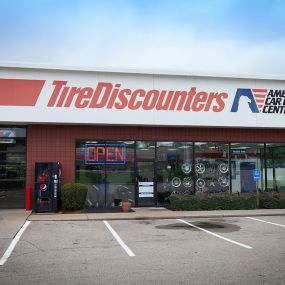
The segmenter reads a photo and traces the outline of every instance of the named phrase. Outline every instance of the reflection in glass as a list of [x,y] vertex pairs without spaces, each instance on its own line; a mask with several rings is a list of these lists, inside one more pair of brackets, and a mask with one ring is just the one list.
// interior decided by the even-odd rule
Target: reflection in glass
[[136,159],[139,160],[154,160],[155,158],[155,142],[153,141],[137,141],[136,144]]
[[194,189],[193,162],[193,142],[157,142],[157,194],[158,204],[164,204],[169,202],[168,198],[171,193],[185,194],[189,194],[193,193]]
[[[119,206],[120,202],[125,201],[130,201],[134,204],[135,199],[134,176],[134,141],[126,142],[118,141],[114,142],[82,141],[77,141],[76,146],[76,182],[82,183],[88,185],[88,191],[86,201],[86,206],[98,208],[105,207],[112,207]],[[97,157],[96,154],[89,153],[89,160],[86,160],[86,144],[90,145],[94,148],[99,147],[100,155],[92,165],[92,158]],[[118,146],[124,146],[126,152],[124,157],[125,161],[122,162],[121,153],[118,153],[120,159],[119,164],[116,160],[116,153],[115,148]],[[104,156],[102,159],[102,152]]]
[[[264,190],[265,186],[264,163],[263,158],[264,144],[260,143],[231,143],[231,151],[232,173],[232,193],[254,192],[258,186],[258,190]],[[254,179],[253,174],[253,169],[259,169],[261,173],[261,179],[257,183]]]
[[154,204],[154,183],[155,179],[154,170],[154,162],[152,161],[138,161],[137,164],[137,170],[138,178],[137,176],[138,188],[138,205],[141,206],[153,206]]
[[[129,141],[127,142],[118,142],[125,145],[126,149],[125,164],[112,164],[106,165],[106,182],[107,188],[106,203],[107,207],[111,207],[118,206],[120,202],[127,201],[132,203],[133,207],[135,203],[135,187],[134,183],[135,179],[134,156],[134,148],[135,144],[134,141]],[[113,142],[106,142],[109,143],[115,143]]]
[[283,143],[272,143],[270,144],[266,144],[266,156],[267,178],[267,191],[285,192],[285,144]]
[[230,187],[229,172],[228,145],[229,144],[217,142],[195,142],[195,166],[194,166],[196,177],[196,182],[195,187],[196,193],[204,192],[211,193],[228,192]]
[[[183,195],[204,193],[219,193],[232,191],[232,193],[245,193],[266,190],[265,179],[267,175],[267,190],[281,192],[285,191],[285,143],[266,143],[266,165],[264,159],[264,143],[246,143],[234,142],[230,144],[231,155],[229,160],[229,144],[221,142],[200,142],[150,141],[77,141],[76,148],[76,181],[88,185],[89,189],[86,205],[90,207],[114,207],[127,200],[135,204],[136,197],[139,206],[144,205],[153,205],[156,200],[159,206],[169,202],[169,197],[172,193]],[[23,165],[25,157],[21,151],[16,151],[25,146],[19,141],[17,145],[0,144],[0,158],[3,163],[0,173],[0,178],[16,175],[23,178],[25,172],[19,172],[18,167]],[[86,164],[85,149],[86,143],[104,146],[109,146],[115,144],[123,144],[125,148],[125,161],[122,161],[122,155],[110,149],[105,152],[109,156],[101,158],[98,164]],[[262,177],[257,183],[254,179],[253,174],[253,169],[259,169]],[[91,162],[95,156],[92,152],[88,155]],[[138,186],[148,187],[146,191],[142,191]],[[9,153],[5,150],[9,149]]]
[[[105,207],[105,164],[89,165],[85,165],[85,147],[86,141],[77,141],[76,146],[76,182],[84,184],[88,187],[88,191],[86,199],[86,206],[91,207]],[[92,143],[91,141],[87,143]]]
[[[0,208],[24,208],[25,190],[26,158],[26,140],[23,138],[18,138],[15,136],[19,134],[17,134],[16,129],[12,129],[2,128],[0,131]],[[25,129],[19,129],[22,133],[23,137],[25,134]]]

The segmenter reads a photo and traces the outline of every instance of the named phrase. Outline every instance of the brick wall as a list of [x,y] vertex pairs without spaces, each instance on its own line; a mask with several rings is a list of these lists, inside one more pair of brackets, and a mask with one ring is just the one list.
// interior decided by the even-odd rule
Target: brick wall
[[62,163],[62,167],[63,183],[70,182],[74,182],[75,176],[75,139],[81,139],[112,140],[161,140],[170,141],[174,140],[187,141],[233,141],[256,142],[285,142],[285,129],[241,129],[219,128],[205,128],[145,127],[99,126],[71,125],[29,125],[27,129],[27,185],[33,185],[34,179],[34,168],[35,162],[54,162],[58,161]]

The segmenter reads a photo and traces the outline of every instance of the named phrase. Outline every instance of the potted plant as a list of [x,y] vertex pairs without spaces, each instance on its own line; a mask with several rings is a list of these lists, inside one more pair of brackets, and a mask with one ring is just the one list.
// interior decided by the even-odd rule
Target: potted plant
[[118,195],[121,199],[121,206],[122,212],[130,212],[130,211],[132,204],[132,200],[130,198],[132,194],[132,193],[126,185],[119,185],[118,190],[117,188]]
[[122,212],[130,212],[130,211],[132,204],[131,202],[127,201],[123,201],[122,204]]

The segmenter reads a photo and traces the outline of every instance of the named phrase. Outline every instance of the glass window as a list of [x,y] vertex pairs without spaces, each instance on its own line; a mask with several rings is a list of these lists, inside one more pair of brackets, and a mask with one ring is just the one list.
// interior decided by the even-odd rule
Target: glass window
[[0,138],[0,152],[10,152],[8,153],[15,152],[25,152],[26,150],[26,140],[24,139],[15,138],[9,139]]
[[266,156],[267,178],[267,189],[270,191],[285,192],[285,144],[283,143],[269,143],[271,144],[266,144]]
[[138,197],[138,205],[141,206],[153,206],[155,203],[154,198],[155,176],[154,165],[154,161],[137,161],[137,175]]
[[1,152],[0,150],[0,159],[1,163],[24,163],[25,165],[25,152],[19,153],[5,152]]
[[[95,145],[97,144],[101,146],[102,142],[92,141],[76,141],[76,182],[84,184],[88,186],[88,191],[86,201],[86,205],[90,207],[105,207],[105,165],[100,163],[94,164],[88,164],[89,160],[91,156],[91,149],[87,156],[87,149],[86,145],[89,144]],[[97,162],[101,160],[100,154]],[[104,157],[105,160],[105,154]]]
[[[106,179],[107,187],[106,204],[110,207],[114,206],[118,206],[119,202],[126,201],[132,202],[133,206],[135,203],[135,172],[134,161],[135,141],[122,141],[120,142],[115,142],[120,145],[125,146],[125,160],[124,164],[110,164],[106,165]],[[111,146],[113,142],[109,142]]]
[[0,178],[2,181],[10,180],[9,186],[13,185],[14,181],[18,185],[15,181],[17,180],[21,180],[21,182],[24,186],[25,173],[26,167],[26,148],[25,139],[13,139],[9,142],[6,140],[0,139]]
[[[263,155],[264,147],[264,143],[231,143],[231,160],[232,166],[231,170],[232,174],[232,193],[251,192],[256,191],[256,187],[261,190],[265,190],[265,175]],[[254,179],[253,174],[253,169],[259,169],[261,173],[261,178],[257,183]]]
[[228,147],[228,143],[212,142],[195,142],[195,167],[196,181],[195,185],[196,193],[203,192],[213,193],[220,192],[224,192],[229,191],[230,182],[229,177],[229,170]]
[[168,202],[168,198],[171,193],[189,194],[193,193],[194,189],[193,164],[193,142],[157,142],[157,198],[159,204],[163,204]]
[[[88,185],[89,190],[87,196],[86,205],[90,207],[116,207],[123,201],[131,201],[134,206],[136,198],[138,205],[153,205],[156,196],[158,205],[162,205],[169,202],[169,197],[172,193],[181,194],[218,193],[232,191],[232,193],[245,193],[265,190],[265,179],[267,175],[267,190],[272,191],[285,191],[285,143],[266,143],[266,165],[264,158],[264,143],[246,143],[234,142],[230,144],[231,155],[229,160],[229,144],[221,142],[197,142],[153,141],[76,141],[76,181]],[[17,143],[2,143],[0,138],[0,159],[2,163],[0,175],[17,175],[17,177],[24,177],[24,173],[18,170],[19,166],[25,163],[25,156],[22,152],[25,147],[24,140],[17,139]],[[149,189],[144,192],[139,188],[136,196],[136,190],[137,182],[148,183],[153,186],[154,192]],[[261,179],[256,182],[253,175],[254,169],[260,169]]]
[[76,181],[88,185],[88,191],[85,205],[88,207],[111,207],[118,206],[121,201],[127,200],[134,203],[135,196],[134,181],[134,141],[112,141],[108,142],[96,141],[77,141],[76,146]]
[[[17,135],[21,135],[21,132],[12,131],[17,129],[0,128],[0,208],[24,208],[25,188],[26,160],[26,139],[14,137]],[[22,133],[23,137],[25,133],[25,129],[18,129],[23,131]]]
[[136,144],[136,159],[139,160],[154,160],[155,158],[155,142],[151,141],[137,141]]

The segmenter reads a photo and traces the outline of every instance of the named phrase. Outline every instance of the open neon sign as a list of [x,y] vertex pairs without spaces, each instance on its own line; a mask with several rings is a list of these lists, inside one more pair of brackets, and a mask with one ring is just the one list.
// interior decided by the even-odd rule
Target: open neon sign
[[124,144],[86,144],[85,147],[85,164],[89,165],[104,164],[125,164],[126,162],[126,145]]

